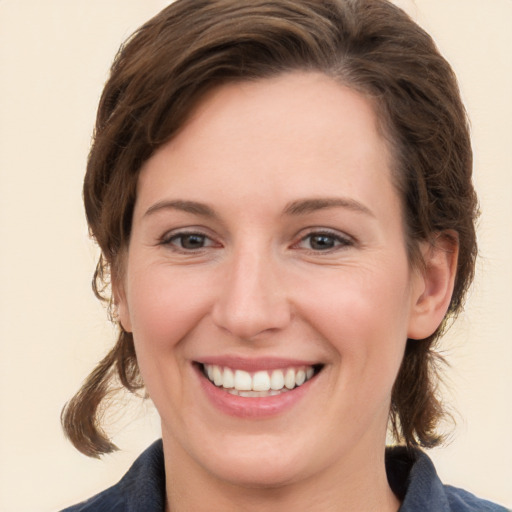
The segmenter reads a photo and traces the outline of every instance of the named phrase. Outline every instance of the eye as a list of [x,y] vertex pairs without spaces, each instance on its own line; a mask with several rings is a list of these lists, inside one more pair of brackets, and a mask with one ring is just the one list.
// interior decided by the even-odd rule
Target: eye
[[312,232],[301,239],[297,245],[300,248],[321,252],[325,252],[339,248],[353,245],[353,241],[348,237],[329,232]]
[[215,242],[205,235],[201,233],[185,232],[175,234],[165,237],[162,241],[162,245],[168,245],[178,250],[187,251],[196,251],[208,247],[214,246]]

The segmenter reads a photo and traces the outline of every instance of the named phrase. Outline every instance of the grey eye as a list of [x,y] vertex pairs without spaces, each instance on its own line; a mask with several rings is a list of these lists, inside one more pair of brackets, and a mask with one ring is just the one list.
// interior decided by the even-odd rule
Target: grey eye
[[353,240],[340,234],[318,231],[316,232],[312,232],[302,238],[298,244],[297,247],[308,250],[318,252],[326,252],[339,249],[353,245]]
[[202,248],[205,246],[206,236],[198,234],[180,234],[173,238],[170,242],[176,242],[181,248],[186,249],[193,250]]
[[334,248],[338,240],[333,236],[325,234],[317,234],[308,236],[310,247],[314,250],[328,250]]

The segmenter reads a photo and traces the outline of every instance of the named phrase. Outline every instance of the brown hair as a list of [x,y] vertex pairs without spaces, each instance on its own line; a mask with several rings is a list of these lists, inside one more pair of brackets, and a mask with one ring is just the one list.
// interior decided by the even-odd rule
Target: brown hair
[[[363,93],[373,102],[395,157],[395,180],[402,197],[410,261],[418,264],[418,241],[431,239],[435,234],[450,230],[458,235],[459,255],[455,287],[446,319],[433,335],[424,340],[408,340],[404,359],[393,389],[390,418],[396,440],[411,445],[434,446],[441,440],[435,429],[443,412],[436,390],[436,342],[450,316],[458,314],[473,276],[476,254],[475,223],[477,203],[471,180],[472,157],[467,120],[453,71],[437,49],[430,36],[397,7],[383,0],[177,0],[140,28],[120,50],[114,62],[99,105],[93,145],[90,152],[84,186],[84,200],[89,227],[102,252],[92,284],[97,297],[109,302],[109,276],[119,274],[122,250],[128,245],[139,170],[155,150],[175,135],[206,91],[226,82],[261,79],[292,70],[320,71]],[[116,345],[92,372],[76,396],[65,407],[62,419],[65,431],[75,446],[86,455],[96,456],[116,449],[100,427],[106,401],[118,386],[133,391],[143,388],[137,365],[132,335],[121,328]]]

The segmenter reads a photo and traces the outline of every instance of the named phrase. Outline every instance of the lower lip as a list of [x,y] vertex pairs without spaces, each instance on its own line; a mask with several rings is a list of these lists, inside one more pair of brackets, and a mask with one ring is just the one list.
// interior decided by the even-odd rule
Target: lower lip
[[291,390],[278,395],[263,397],[243,397],[231,394],[221,388],[217,387],[207,379],[199,368],[196,369],[202,388],[213,405],[224,413],[233,416],[245,418],[263,418],[277,415],[291,408],[307,394],[316,377],[309,380],[302,385]]

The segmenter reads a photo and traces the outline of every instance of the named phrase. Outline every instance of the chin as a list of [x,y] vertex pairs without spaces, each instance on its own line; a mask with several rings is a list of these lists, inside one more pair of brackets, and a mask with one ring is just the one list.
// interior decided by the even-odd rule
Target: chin
[[297,482],[307,476],[306,468],[300,466],[305,459],[301,457],[283,457],[283,452],[278,452],[272,456],[262,456],[256,453],[245,456],[240,455],[227,458],[223,458],[223,461],[216,460],[209,470],[219,478],[233,485],[250,488],[279,488]]
[[290,442],[295,436],[284,433],[284,428],[273,434],[266,432],[236,432],[224,430],[206,431],[200,427],[198,431],[188,433],[193,435],[187,438],[175,439],[166,438],[164,432],[164,448],[167,444],[173,460],[177,462],[182,456],[196,467],[199,467],[211,477],[231,485],[252,488],[277,488],[302,480],[315,470],[317,454],[303,448],[313,444],[305,439],[296,439]]

